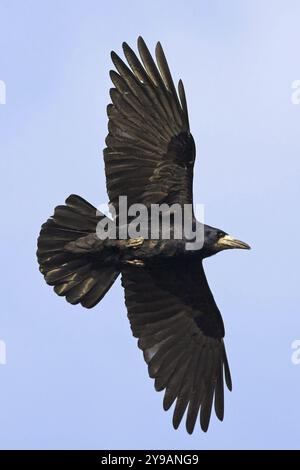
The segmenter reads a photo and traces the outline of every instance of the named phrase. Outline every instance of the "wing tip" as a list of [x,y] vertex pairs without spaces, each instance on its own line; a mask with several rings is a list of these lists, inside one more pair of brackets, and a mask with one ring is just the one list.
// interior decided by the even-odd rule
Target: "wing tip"
[[163,52],[163,49],[160,41],[159,40],[156,44],[155,49],[156,54],[158,52]]
[[225,380],[226,385],[229,391],[232,391],[232,380],[229,365],[226,352],[224,341],[222,341],[223,345],[223,364]]

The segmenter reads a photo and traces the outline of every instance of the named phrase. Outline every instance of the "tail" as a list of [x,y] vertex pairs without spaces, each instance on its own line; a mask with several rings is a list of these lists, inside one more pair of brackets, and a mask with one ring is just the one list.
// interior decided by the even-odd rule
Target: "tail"
[[[38,240],[37,256],[41,272],[49,285],[54,286],[54,291],[61,296],[65,296],[67,301],[73,304],[81,303],[85,308],[90,308],[96,305],[104,296],[119,275],[119,271],[115,264],[107,264],[93,253],[87,250],[75,253],[66,247],[80,238],[89,236],[89,241],[96,232],[97,223],[105,216],[96,211],[94,207],[79,196],[71,195],[66,200],[66,205],[57,206],[53,216],[43,224]],[[98,238],[97,243],[102,243]]]

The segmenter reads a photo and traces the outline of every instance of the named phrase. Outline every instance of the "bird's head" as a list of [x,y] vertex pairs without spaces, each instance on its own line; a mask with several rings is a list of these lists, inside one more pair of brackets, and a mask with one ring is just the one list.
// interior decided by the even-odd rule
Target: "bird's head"
[[209,256],[217,253],[224,250],[237,248],[238,249],[250,249],[250,246],[246,243],[232,237],[222,230],[212,227],[205,225],[204,230],[204,246],[203,246],[205,253]]

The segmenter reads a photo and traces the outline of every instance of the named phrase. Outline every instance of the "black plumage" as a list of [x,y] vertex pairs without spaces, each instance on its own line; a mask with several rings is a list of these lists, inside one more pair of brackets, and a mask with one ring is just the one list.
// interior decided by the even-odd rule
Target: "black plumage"
[[[37,256],[42,274],[58,295],[65,296],[67,301],[89,308],[97,304],[121,273],[129,319],[133,333],[148,365],[149,374],[155,381],[156,391],[165,390],[163,406],[166,411],[174,404],[173,427],[177,428],[186,412],[186,430],[192,434],[198,415],[202,430],[207,431],[213,405],[217,416],[222,421],[224,414],[224,378],[228,389],[232,388],[230,373],[224,343],[224,328],[221,316],[207,282],[202,263],[203,259],[227,248],[250,248],[246,244],[230,237],[222,230],[204,225],[204,244],[201,250],[186,251],[186,240],[147,239],[135,240],[100,240],[96,232],[98,221],[108,220],[91,205],[78,196],[72,195],[66,200],[66,204],[56,208],[53,216],[43,225],[39,236]],[[110,76],[114,86],[110,91],[111,103],[106,107],[109,120],[104,156],[107,188],[110,202],[119,216],[119,197],[126,195],[128,204],[143,203],[148,207],[152,204],[193,204],[193,170],[196,154],[194,141],[190,132],[186,97],[182,81],[180,79],[177,92],[161,44],[157,44],[155,51],[157,66],[143,39],[138,38],[139,58],[125,42],[123,48],[128,65],[113,51],[111,57],[117,71],[111,70]]]

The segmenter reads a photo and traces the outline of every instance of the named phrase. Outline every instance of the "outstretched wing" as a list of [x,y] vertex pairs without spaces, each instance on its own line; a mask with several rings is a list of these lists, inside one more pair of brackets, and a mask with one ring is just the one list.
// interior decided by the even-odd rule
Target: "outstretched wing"
[[231,390],[231,379],[223,340],[224,328],[222,319],[207,282],[201,260],[184,259],[180,261],[172,260],[162,266],[143,268],[129,268],[122,273],[122,282],[125,289],[125,299],[133,335],[138,338],[138,345],[143,351],[150,377],[155,378],[155,387],[157,391],[165,389],[163,405],[166,411],[176,401],[173,417],[173,428],[178,427],[187,408],[186,427],[188,432],[192,434],[200,409],[200,425],[205,432],[208,428],[213,400],[217,417],[222,421],[224,413],[224,397],[223,374],[228,388]]
[[140,37],[137,42],[142,64],[128,44],[123,43],[123,50],[130,68],[112,51],[112,60],[118,72],[111,71],[110,75],[115,87],[110,90],[112,104],[108,105],[107,111],[109,119],[108,127],[109,133],[106,139],[107,148],[104,149],[104,155],[107,186],[110,201],[117,211],[119,196],[128,196],[128,205],[135,203],[167,203],[192,204],[192,194],[193,167],[195,158],[195,147],[193,138],[190,133],[186,100],[182,81],[178,84],[179,99],[174,85],[164,53],[159,42],[156,47],[157,67],[143,39]]

